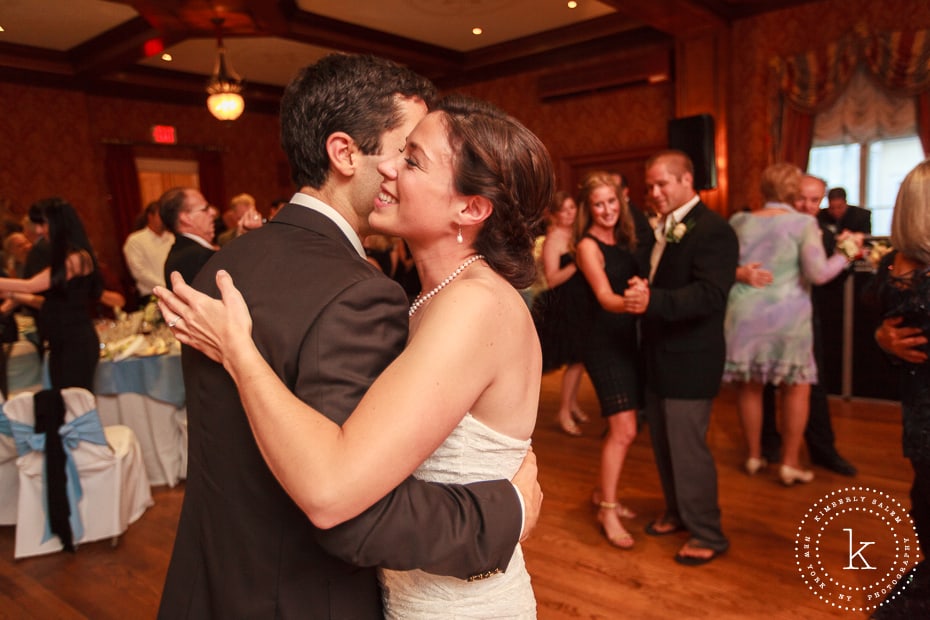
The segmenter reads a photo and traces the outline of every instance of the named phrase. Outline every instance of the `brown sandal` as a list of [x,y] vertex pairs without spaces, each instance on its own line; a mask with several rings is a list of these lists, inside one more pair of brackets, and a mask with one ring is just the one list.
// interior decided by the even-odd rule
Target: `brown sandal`
[[559,426],[564,433],[570,436],[574,437],[578,437],[582,435],[582,431],[577,424],[574,419],[570,418],[566,420],[560,419],[558,421]]
[[605,511],[612,511],[616,514],[618,504],[615,502],[599,502],[598,521],[605,537],[611,545],[623,550],[630,550],[634,545],[634,540],[632,537],[619,522],[619,516],[617,516],[619,526],[624,535],[612,536],[608,532],[605,523]]
[[584,424],[590,422],[589,416],[582,410],[578,408],[573,408],[571,412],[571,416],[576,422]]
[[[617,513],[620,518],[632,519],[637,517],[637,513],[636,513],[626,506],[619,502],[616,502],[616,509]],[[591,502],[594,507],[602,507],[601,493],[599,489],[595,488],[592,493]]]

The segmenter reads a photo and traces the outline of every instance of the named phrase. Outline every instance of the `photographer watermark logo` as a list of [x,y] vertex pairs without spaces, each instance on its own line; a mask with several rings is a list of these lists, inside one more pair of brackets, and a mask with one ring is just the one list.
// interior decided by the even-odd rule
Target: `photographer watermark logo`
[[798,570],[804,582],[819,599],[835,608],[850,611],[871,611],[906,587],[908,572],[920,561],[920,550],[913,524],[905,507],[888,494],[865,487],[849,487],[821,497],[805,514],[797,531],[795,549]]

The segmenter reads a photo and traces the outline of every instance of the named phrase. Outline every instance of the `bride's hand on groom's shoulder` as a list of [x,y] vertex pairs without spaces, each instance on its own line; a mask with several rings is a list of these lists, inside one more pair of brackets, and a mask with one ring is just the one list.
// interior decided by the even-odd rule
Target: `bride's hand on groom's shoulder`
[[525,540],[536,526],[539,518],[543,496],[541,488],[538,482],[538,470],[536,456],[531,447],[527,453],[520,468],[511,480],[522,496],[524,503],[524,521],[520,541]]
[[241,294],[235,286],[230,275],[225,270],[218,270],[215,280],[223,299],[217,300],[196,290],[186,283],[180,273],[174,272],[170,275],[173,291],[157,285],[152,292],[158,299],[158,304],[162,314],[178,341],[199,350],[216,362],[226,364],[232,354],[249,350],[254,345],[251,340],[251,317],[247,306]]

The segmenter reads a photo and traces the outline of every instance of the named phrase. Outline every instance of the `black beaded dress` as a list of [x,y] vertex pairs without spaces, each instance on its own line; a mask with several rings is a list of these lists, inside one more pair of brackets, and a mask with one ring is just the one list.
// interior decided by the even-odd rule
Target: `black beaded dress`
[[[914,472],[914,478],[910,492],[911,504],[910,513],[917,536],[922,545],[930,538],[930,361],[914,364],[894,358],[892,362],[899,366],[902,424],[903,453],[911,462]],[[883,318],[903,317],[902,326],[920,328],[924,335],[930,334],[930,266],[902,276],[896,276],[892,268],[896,252],[891,252],[882,259],[871,291],[879,301]],[[901,582],[909,584],[901,591],[893,590],[873,617],[878,619],[930,617],[930,563],[925,557]],[[930,353],[930,342],[919,347],[925,353]]]
[[[610,312],[602,308],[585,280],[585,297],[587,304],[587,329],[583,341],[582,358],[599,400],[602,416],[607,417],[623,411],[639,409],[642,405],[642,372],[637,333],[637,319],[634,315]],[[627,248],[617,245],[608,245],[588,234],[584,236],[595,240],[604,256],[606,274],[612,289],[620,295],[627,288],[629,279],[634,276],[642,276],[635,257]]]
[[[535,297],[533,301],[532,312],[542,350],[543,362],[543,372],[549,372],[567,365],[581,362],[582,348],[586,325],[585,316],[587,304],[586,293],[587,286],[581,273],[577,270],[570,278],[558,286],[545,290]],[[560,256],[560,270],[575,262],[573,253],[565,253]]]

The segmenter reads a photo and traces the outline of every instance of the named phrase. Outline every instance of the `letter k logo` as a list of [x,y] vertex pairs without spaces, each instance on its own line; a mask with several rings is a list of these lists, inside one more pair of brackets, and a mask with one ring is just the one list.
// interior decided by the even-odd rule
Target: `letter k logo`
[[[850,528],[845,528],[842,530],[848,533],[849,545],[848,565],[843,570],[873,570],[877,569],[869,564],[863,554],[864,549],[876,543],[873,541],[859,541],[860,547],[853,553],[853,530]],[[864,566],[853,566],[854,558],[858,558]]]

